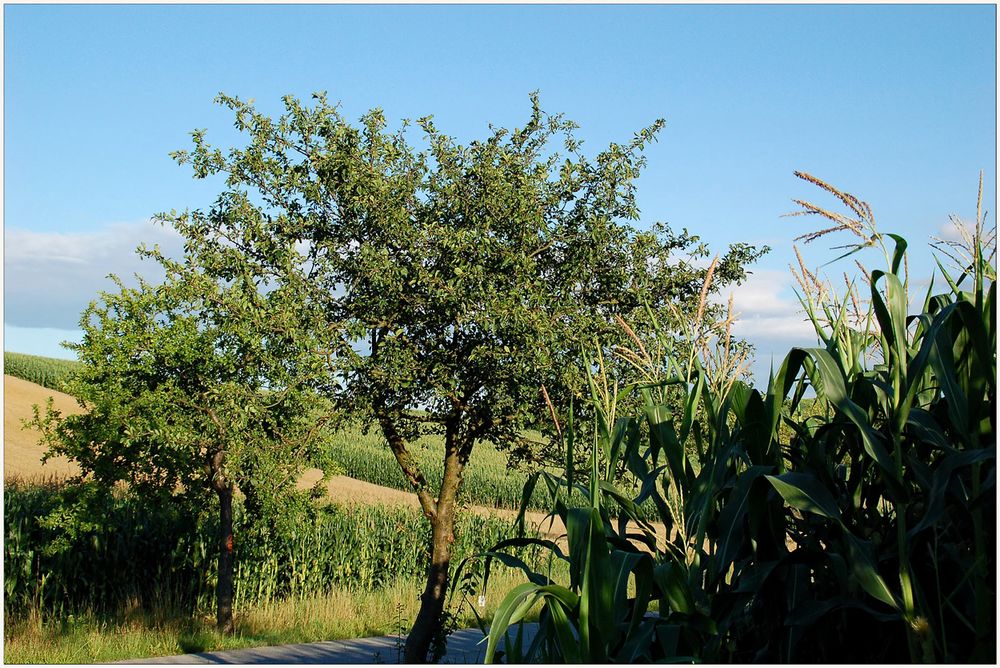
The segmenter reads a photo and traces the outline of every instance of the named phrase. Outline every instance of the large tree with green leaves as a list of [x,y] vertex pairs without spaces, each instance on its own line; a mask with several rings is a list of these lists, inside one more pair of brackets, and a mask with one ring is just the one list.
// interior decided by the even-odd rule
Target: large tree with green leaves
[[[192,164],[196,178],[224,175],[226,187],[211,209],[165,216],[221,277],[230,276],[250,263],[266,280],[293,287],[311,318],[330,377],[325,392],[337,409],[380,429],[432,525],[431,558],[421,607],[405,646],[407,662],[425,661],[440,624],[448,583],[458,491],[476,443],[485,440],[512,449],[524,449],[526,427],[548,414],[540,388],[565,401],[586,382],[578,351],[597,337],[610,344],[624,336],[614,316],[637,322],[672,305],[692,314],[706,273],[692,257],[706,254],[695,238],[660,225],[642,233],[628,224],[638,219],[634,182],[644,164],[643,149],[655,137],[662,120],[588,160],[573,134],[574,124],[542,112],[535,95],[527,125],[513,131],[491,128],[484,140],[462,144],[437,130],[429,117],[416,122],[423,135],[416,146],[408,139],[407,126],[391,133],[381,109],[372,110],[354,126],[319,94],[311,107],[286,96],[284,113],[275,120],[235,97],[220,96],[219,101],[235,113],[235,127],[247,136],[245,145],[224,152],[206,142],[204,131],[195,131],[193,150],[176,152],[177,161]],[[428,480],[411,451],[415,437],[430,432],[442,435],[445,444],[442,480]],[[714,287],[742,279],[745,266],[762,251],[738,244],[716,266]],[[561,156],[551,147],[561,139]]]
[[308,333],[300,328],[294,294],[287,288],[262,286],[251,262],[223,278],[206,271],[198,254],[189,253],[183,262],[167,259],[156,250],[140,251],[157,259],[167,272],[162,284],[151,284],[139,277],[137,287],[128,287],[115,276],[118,291],[104,293],[81,315],[82,343],[69,345],[82,362],[68,388],[86,411],[64,417],[50,407],[44,414],[36,410],[34,425],[42,431],[50,455],[64,455],[80,464],[81,476],[106,491],[118,490],[192,508],[205,507],[213,494],[218,500],[217,626],[221,632],[233,631],[234,560],[233,499],[237,490],[243,494],[248,515],[258,521],[277,510],[283,495],[289,493],[315,441],[307,434],[315,425],[316,395],[308,391],[308,378],[318,367]]

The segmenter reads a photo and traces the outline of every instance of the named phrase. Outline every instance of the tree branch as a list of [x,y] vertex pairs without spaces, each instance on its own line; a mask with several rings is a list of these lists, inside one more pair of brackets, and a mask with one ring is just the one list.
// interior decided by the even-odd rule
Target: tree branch
[[391,450],[407,479],[415,491],[425,516],[431,519],[435,518],[437,514],[437,505],[429,485],[416,460],[406,447],[405,440],[396,428],[396,426],[388,412],[383,406],[376,411],[378,421]]

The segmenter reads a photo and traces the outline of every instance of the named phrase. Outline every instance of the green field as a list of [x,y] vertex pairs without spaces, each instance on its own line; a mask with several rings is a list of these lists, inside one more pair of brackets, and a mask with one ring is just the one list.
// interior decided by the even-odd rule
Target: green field
[[[380,432],[375,428],[365,435],[357,426],[349,426],[337,433],[329,434],[326,438],[325,450],[330,458],[344,474],[350,477],[379,485],[407,491],[412,490]],[[521,504],[524,485],[529,473],[523,468],[509,467],[507,455],[487,442],[477,444],[464,474],[464,480],[459,500],[466,504],[517,510]],[[435,484],[442,477],[444,444],[440,437],[426,436],[418,440],[412,449],[425,475]],[[538,487],[532,495],[528,506],[534,509],[548,509],[548,493]]]
[[4,373],[59,391],[65,391],[66,383],[70,377],[80,366],[79,362],[4,351]]

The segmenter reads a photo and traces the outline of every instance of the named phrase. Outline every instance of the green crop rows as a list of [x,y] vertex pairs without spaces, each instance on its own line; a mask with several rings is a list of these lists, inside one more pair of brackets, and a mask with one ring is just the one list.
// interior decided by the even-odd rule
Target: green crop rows
[[[211,516],[191,517],[177,510],[177,505],[91,495],[83,488],[60,484],[30,485],[15,482],[5,484],[4,523],[5,615],[22,616],[32,609],[57,618],[83,611],[113,611],[129,600],[138,600],[145,606],[168,603],[179,609],[211,609],[217,561],[216,521]],[[252,604],[323,593],[335,587],[373,590],[423,576],[430,528],[417,511],[378,505],[346,509],[335,505],[318,506],[301,497],[282,511],[282,517],[251,525],[240,503],[236,508],[236,605]],[[463,514],[456,531],[455,562],[506,537],[511,530],[510,521]],[[105,521],[67,531],[57,511],[61,504],[95,503]]]
[[41,385],[47,388],[59,391],[64,391],[69,377],[80,367],[78,362],[10,352],[4,352],[4,373]]
[[[359,428],[351,426],[327,437],[327,454],[347,476],[383,486],[409,491],[411,489],[381,434],[375,431],[364,434]],[[519,508],[528,474],[523,470],[508,467],[506,455],[489,443],[479,443],[464,473],[464,480],[460,495],[460,502],[476,505],[509,509]],[[443,470],[443,443],[440,438],[425,436],[416,442],[413,452],[428,479],[435,482],[440,480]],[[549,502],[548,493],[538,487],[531,496],[529,507],[535,509],[547,509]]]

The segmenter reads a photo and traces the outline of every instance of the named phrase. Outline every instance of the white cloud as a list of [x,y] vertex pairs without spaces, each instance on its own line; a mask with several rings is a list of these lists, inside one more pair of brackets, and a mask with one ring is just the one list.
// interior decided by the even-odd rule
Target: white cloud
[[128,283],[136,273],[155,281],[163,275],[156,262],[143,261],[134,251],[142,243],[152,246],[157,243],[167,255],[179,255],[182,247],[181,237],[171,228],[148,221],[109,224],[96,231],[84,232],[40,232],[16,228],[4,229],[4,323],[19,327],[41,327],[72,329],[77,326],[80,314],[91,300],[98,298],[98,291],[114,289],[114,284],[106,277],[115,273]]
[[733,288],[718,298],[727,301],[731,292],[737,317],[733,330],[737,336],[759,342],[775,343],[788,341],[790,345],[809,344],[815,337],[813,328],[805,316],[791,286],[792,277],[788,271],[765,269],[756,269],[744,284]]
[[964,221],[956,216],[951,216],[948,221],[942,224],[939,228],[937,236],[943,240],[948,241],[960,241],[971,236],[975,231],[975,225]]
[[754,269],[746,282],[717,296],[717,300],[725,303],[733,294],[733,307],[737,317],[733,327],[734,335],[750,342],[756,349],[750,369],[755,386],[763,388],[767,385],[768,373],[772,366],[777,367],[792,347],[810,347],[816,345],[816,335],[812,326],[806,317],[792,287],[793,278],[788,270]]
[[736,336],[749,339],[765,339],[776,342],[787,341],[795,345],[809,345],[816,337],[815,330],[804,314],[779,316],[762,316],[758,315],[742,318],[734,324],[733,331]]

